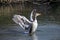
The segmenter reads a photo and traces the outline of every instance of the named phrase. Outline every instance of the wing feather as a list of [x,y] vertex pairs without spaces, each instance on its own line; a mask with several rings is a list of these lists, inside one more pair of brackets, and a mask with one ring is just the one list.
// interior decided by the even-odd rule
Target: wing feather
[[[18,15],[14,15],[14,17],[12,18],[15,23],[20,25],[24,30],[26,28],[24,27],[29,27],[30,22],[31,23],[25,16]],[[28,22],[29,24],[27,24]]]

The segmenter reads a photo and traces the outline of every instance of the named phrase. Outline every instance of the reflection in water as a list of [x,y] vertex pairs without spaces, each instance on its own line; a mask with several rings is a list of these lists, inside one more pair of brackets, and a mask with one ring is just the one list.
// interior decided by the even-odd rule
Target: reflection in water
[[35,33],[31,36],[32,40],[38,40],[38,38],[36,34]]

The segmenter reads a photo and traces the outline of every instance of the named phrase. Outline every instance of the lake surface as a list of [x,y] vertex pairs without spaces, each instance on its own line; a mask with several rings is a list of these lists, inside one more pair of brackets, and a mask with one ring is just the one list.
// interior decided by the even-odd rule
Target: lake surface
[[25,34],[23,28],[22,30],[20,26],[15,24],[9,25],[4,25],[0,27],[0,40],[60,40],[60,24],[59,24],[52,22],[46,22],[40,23],[40,21],[38,22],[39,24],[37,30],[35,33],[36,34],[34,34],[31,36],[30,36],[27,34]]

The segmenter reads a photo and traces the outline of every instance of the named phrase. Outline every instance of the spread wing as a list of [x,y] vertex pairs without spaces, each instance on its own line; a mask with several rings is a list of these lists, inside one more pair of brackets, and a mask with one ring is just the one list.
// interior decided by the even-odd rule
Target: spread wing
[[24,30],[26,28],[24,27],[29,27],[29,25],[31,22],[24,16],[18,15],[14,15],[12,19],[15,23],[20,25]]
[[31,13],[30,17],[30,21],[33,21],[33,15],[34,9]]
[[34,21],[33,20],[34,11],[36,11],[36,9],[33,9],[30,16],[30,21]]

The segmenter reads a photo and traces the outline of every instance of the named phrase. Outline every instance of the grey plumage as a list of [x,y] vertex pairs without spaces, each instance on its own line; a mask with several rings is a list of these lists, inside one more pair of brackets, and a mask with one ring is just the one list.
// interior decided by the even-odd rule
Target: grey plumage
[[36,15],[36,9],[32,9],[34,10],[32,11],[30,17],[30,21],[24,16],[18,15],[14,15],[14,17],[12,18],[15,23],[20,25],[24,30],[29,30],[29,32],[30,34],[35,32],[37,28],[37,24],[38,25],[36,17],[39,15],[41,15],[37,13]]

